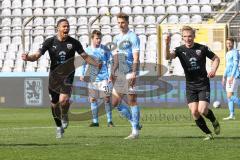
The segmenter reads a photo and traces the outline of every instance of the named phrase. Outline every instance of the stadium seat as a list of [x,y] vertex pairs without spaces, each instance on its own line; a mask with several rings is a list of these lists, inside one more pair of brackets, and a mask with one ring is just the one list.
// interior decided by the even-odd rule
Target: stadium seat
[[33,25],[36,26],[42,26],[44,24],[44,20],[43,17],[36,17],[33,21]]
[[112,36],[109,34],[105,34],[107,35],[103,35],[102,40],[102,44],[106,44],[110,42],[112,42]]
[[110,17],[108,16],[104,16],[100,18],[100,24],[110,24]]
[[121,10],[120,7],[116,6],[112,7],[111,6],[110,13],[112,14],[116,14],[120,13]]
[[66,9],[66,15],[75,15],[76,13],[76,11],[74,7],[70,7]]
[[101,31],[103,35],[108,34],[112,33],[111,32],[111,26],[109,25],[104,25],[101,27]]
[[2,67],[2,72],[12,72],[14,65],[14,60],[10,59],[6,59],[4,62],[3,69]]
[[193,15],[191,19],[191,23],[201,23],[202,21],[202,17],[199,15]]
[[23,0],[22,7],[25,8],[30,8],[34,5],[32,5],[32,0]]
[[164,4],[164,0],[154,0],[154,5],[163,5]]
[[98,6],[107,6],[108,4],[108,0],[98,0]]
[[200,7],[197,5],[192,5],[191,7],[190,5],[189,12],[190,13],[200,13]]
[[199,4],[209,4],[210,2],[210,0],[199,0]]
[[87,2],[87,6],[95,6],[96,8],[97,4],[97,0],[88,0]]
[[100,15],[103,15],[109,12],[109,11],[108,7],[100,7],[98,12],[99,12]]
[[112,17],[111,18],[111,23],[113,24],[117,24],[118,22],[117,23],[117,18],[118,17],[114,16]]
[[33,12],[34,15],[37,16],[43,15],[43,9],[41,8],[35,8]]
[[98,15],[98,11],[97,7],[91,7],[89,8],[88,9],[88,14],[91,15]]
[[[17,48],[9,48],[8,51],[5,56],[5,59],[15,60],[16,58],[16,54]],[[9,46],[13,47],[14,46],[16,45],[9,44]]]
[[81,43],[84,49],[86,48],[89,43],[89,39],[88,35],[83,35],[81,36],[80,36],[79,40]]
[[13,28],[15,26],[21,26],[22,24],[22,19],[20,17],[16,17],[12,19],[12,24]]
[[133,21],[135,25],[136,24],[144,24],[144,17],[142,16],[135,16]]
[[77,15],[87,15],[87,9],[85,7],[81,7],[77,9]]
[[131,7],[127,6],[125,6],[122,8],[122,12],[128,14],[132,14],[132,10]]
[[151,6],[147,6],[145,7],[144,8],[144,14],[147,14],[145,15],[150,14],[154,14],[154,8]]
[[55,19],[52,17],[49,17],[45,18],[45,23],[43,24],[48,25],[53,25],[54,27],[55,23]]
[[166,23],[167,23],[167,19],[166,18],[162,21],[162,19],[164,16],[162,15],[160,16],[158,16],[157,19],[157,23],[160,23],[161,20],[164,25],[165,22]]
[[221,0],[211,0],[211,4],[216,5],[217,5],[221,3]]
[[142,4],[142,0],[132,0],[132,4],[133,6],[137,5],[141,5]]
[[55,34],[55,27],[53,26],[47,26],[45,29],[44,35],[45,34],[47,36],[51,36]]
[[0,54],[3,54],[6,55],[3,53],[7,51],[7,44],[1,43],[0,44]]
[[157,6],[155,9],[155,13],[158,14],[165,14],[165,7],[163,6]]
[[130,6],[131,4],[130,0],[120,0],[120,5],[123,5]]
[[44,33],[44,27],[42,26],[37,26],[33,28],[34,32],[33,31],[33,36],[43,35]]
[[149,25],[147,26],[146,27],[146,32],[144,32],[148,35],[151,34],[149,35],[156,34],[157,33],[156,29],[156,25]]
[[44,12],[44,15],[49,16],[53,16],[54,14],[54,9],[52,8],[46,8]]
[[145,24],[155,24],[156,22],[156,17],[154,16],[146,16],[145,20]]
[[27,8],[23,9],[23,16],[28,16],[29,17],[33,15],[32,10],[31,8]]
[[88,18],[85,16],[79,16],[77,22],[77,24],[78,26],[83,25],[87,25],[88,23]]
[[11,1],[9,0],[3,0],[2,3],[1,8],[11,8]]
[[60,0],[55,0],[55,7],[58,7],[56,8],[60,7],[64,7],[65,5],[64,1],[65,2],[66,1]]
[[136,25],[135,28],[135,33],[139,35],[141,34],[145,34],[145,26],[143,25]]
[[76,7],[86,7],[87,3],[87,0],[76,0]]
[[20,8],[16,8],[12,10],[12,16],[21,16],[22,14],[22,12]]
[[[9,53],[6,54],[9,55],[9,53],[12,53],[12,54],[14,53],[14,55],[11,56],[11,58],[15,59],[16,58],[16,52],[18,51],[18,45],[15,44],[14,43],[12,43],[8,45],[8,51]],[[14,53],[15,52],[15,53]]]
[[9,8],[3,8],[1,14],[3,16],[11,16],[11,9]]
[[[92,22],[95,18],[96,20],[96,16],[93,16],[89,17],[88,23],[89,21],[89,23]],[[93,23],[95,24],[99,24],[99,19],[98,19]]]
[[136,14],[142,14],[143,12],[143,8],[140,6],[136,6],[134,7],[133,8],[133,12],[131,13]]
[[88,34],[88,29],[87,25],[82,25],[78,27],[78,31],[76,32],[80,35],[83,35]]
[[152,5],[153,4],[153,0],[142,0],[142,4],[145,5]]
[[56,15],[63,15],[61,16],[65,15],[65,9],[62,7],[58,7],[57,9],[56,7],[55,14]]
[[176,0],[176,4],[179,5],[183,5],[187,4],[187,0]]
[[109,0],[109,6],[118,6],[119,5],[119,1],[113,0]]
[[177,13],[177,9],[176,6],[173,6],[171,5],[167,7],[166,10],[167,13]]
[[[18,34],[13,35],[12,33],[13,37],[12,38],[12,43],[16,45],[20,45],[22,43],[21,40],[21,30],[20,29],[22,28],[18,28],[18,32],[19,30]],[[19,33],[20,33],[20,34],[19,35]]]
[[114,25],[112,28],[112,32],[110,32],[114,35],[119,34],[119,29],[118,25]]
[[188,4],[198,4],[199,3],[198,0],[188,0]]
[[17,0],[13,0],[12,3],[11,7],[12,6],[11,8],[21,8],[22,6],[22,5],[21,1]]
[[45,0],[44,3],[44,7],[48,7],[46,8],[50,7],[54,7],[54,0]]
[[41,35],[37,35],[39,36],[35,36],[33,39],[33,43],[42,44],[44,41],[44,37]]
[[183,6],[179,6],[178,9],[178,13],[188,13],[188,6],[184,5]]
[[75,1],[76,0],[66,0],[65,5],[67,7],[75,7],[76,6]]
[[166,5],[175,4],[175,0],[165,0],[165,3]]
[[[2,29],[1,32],[1,36],[9,36],[11,35],[11,30],[10,26],[6,26],[1,28]],[[2,37],[2,38],[3,38],[4,37]]]
[[43,0],[34,0],[33,5],[33,7],[37,7],[35,8],[39,7],[41,7],[39,8],[43,7]]
[[190,16],[188,15],[182,15],[179,19],[179,23],[183,23],[182,24],[186,23],[190,23]]
[[168,23],[175,24],[179,22],[179,19],[177,15],[172,15],[168,17]]
[[203,5],[201,8],[201,13],[211,13],[212,11],[211,6],[209,5]]
[[70,26],[76,26],[77,22],[77,18],[74,16],[70,16],[66,19],[69,21]]
[[11,25],[11,19],[9,18],[3,18],[2,21],[1,26],[3,27],[7,26],[10,27]]

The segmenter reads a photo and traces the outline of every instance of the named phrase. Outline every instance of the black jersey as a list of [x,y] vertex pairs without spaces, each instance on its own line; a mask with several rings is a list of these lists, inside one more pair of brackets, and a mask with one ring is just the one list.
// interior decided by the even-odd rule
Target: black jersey
[[[78,54],[82,54],[84,51],[82,46],[80,42],[73,38],[69,36],[65,41],[59,41],[57,37],[58,36],[56,36],[46,39],[39,50],[42,55],[48,50],[51,62],[50,69],[50,71],[52,71],[57,67],[62,64],[66,63],[69,59],[73,59],[76,51]],[[72,63],[69,65],[68,63],[68,67],[74,67],[74,61],[69,62]]]
[[212,59],[215,55],[207,46],[196,43],[195,42],[192,48],[186,48],[185,45],[180,46],[175,49],[176,56],[179,57],[180,61],[185,73],[186,80],[186,84],[187,88],[191,88],[196,89],[201,88],[207,86],[209,86],[209,78],[207,77],[206,64],[206,57],[209,57],[207,58]]

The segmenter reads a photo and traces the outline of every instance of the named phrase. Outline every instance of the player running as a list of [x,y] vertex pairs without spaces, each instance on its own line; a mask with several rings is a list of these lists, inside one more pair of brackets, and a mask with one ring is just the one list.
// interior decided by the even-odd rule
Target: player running
[[[178,57],[183,68],[185,73],[186,83],[186,96],[188,105],[192,115],[198,127],[206,134],[206,138],[203,140],[212,140],[213,136],[204,119],[202,115],[211,121],[214,128],[215,134],[220,134],[220,127],[219,123],[215,117],[213,112],[208,108],[210,101],[210,83],[209,78],[214,78],[220,61],[217,55],[214,54],[208,47],[194,42],[195,35],[195,31],[189,26],[184,26],[182,29],[182,36],[184,43],[182,46],[176,47],[174,51],[170,52],[170,36],[167,36],[166,41],[166,59],[173,59]],[[206,56],[214,62],[212,62],[211,71],[207,74],[206,67]]]
[[30,62],[36,61],[48,50],[51,62],[49,77],[49,91],[51,102],[52,115],[55,121],[57,127],[56,134],[56,138],[63,138],[64,128],[67,128],[68,124],[68,116],[67,116],[70,104],[70,99],[75,70],[74,64],[74,60],[75,52],[78,52],[86,62],[95,66],[101,68],[101,63],[98,63],[85,53],[80,42],[73,38],[68,35],[69,31],[69,23],[67,19],[60,19],[57,23],[57,34],[54,36],[45,40],[42,45],[40,49],[36,52],[31,54],[23,53],[21,58],[25,61],[32,61]]

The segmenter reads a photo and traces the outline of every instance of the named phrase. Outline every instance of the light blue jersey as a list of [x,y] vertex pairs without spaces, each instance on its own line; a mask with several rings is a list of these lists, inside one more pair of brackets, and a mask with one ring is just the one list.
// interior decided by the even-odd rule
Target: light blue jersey
[[231,50],[226,53],[226,66],[224,74],[224,77],[229,77],[233,76],[234,78],[238,78],[239,76],[239,65],[238,67],[239,61],[239,57],[240,59],[239,55],[238,50],[234,49]]
[[[112,55],[111,52],[106,46],[101,44],[98,48],[94,48],[90,46],[86,48],[85,52],[89,55],[93,57],[96,60],[101,62],[102,63],[102,67],[101,69],[94,80],[96,82],[98,82],[104,80],[108,80],[110,75],[110,62],[112,58],[111,59]],[[81,68],[80,75],[84,76],[86,72],[86,64],[84,64]],[[91,73],[91,70],[90,71]]]
[[[125,66],[122,66],[123,68],[123,72],[128,73],[132,71],[133,59],[133,54],[134,52],[138,52],[139,54],[140,48],[140,41],[137,35],[133,32],[129,30],[127,33],[128,34],[119,34],[114,38],[113,43],[117,45],[118,54],[119,64],[119,70],[121,70],[121,64]],[[126,65],[123,64],[127,64],[127,65],[126,67]]]

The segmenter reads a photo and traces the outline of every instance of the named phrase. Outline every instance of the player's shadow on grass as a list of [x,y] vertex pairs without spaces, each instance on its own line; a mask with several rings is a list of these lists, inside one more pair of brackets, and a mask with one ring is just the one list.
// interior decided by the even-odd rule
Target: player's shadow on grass
[[21,143],[18,143],[14,144],[0,144],[0,147],[39,147],[54,146],[59,146],[66,145],[70,145],[79,144],[77,143],[55,143],[49,144],[51,143],[47,144],[35,143],[27,143],[19,144]]

